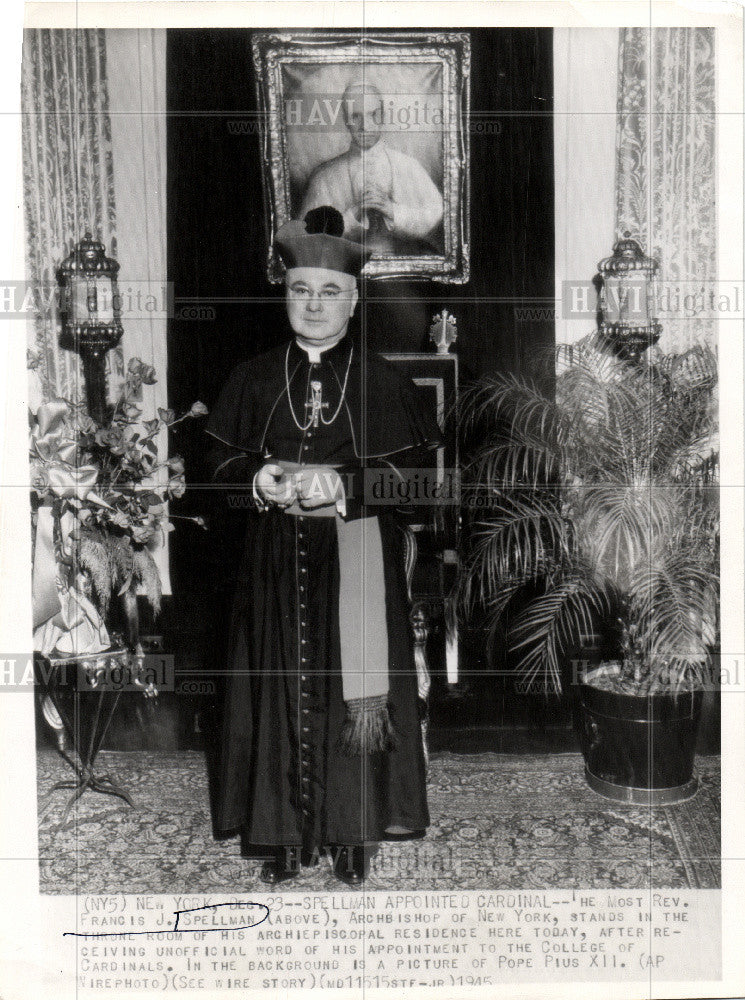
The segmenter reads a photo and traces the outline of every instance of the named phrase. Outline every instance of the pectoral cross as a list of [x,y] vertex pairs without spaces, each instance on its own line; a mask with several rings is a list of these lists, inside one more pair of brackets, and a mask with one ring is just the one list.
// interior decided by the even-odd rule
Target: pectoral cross
[[320,381],[314,380],[310,382],[311,390],[311,400],[305,403],[306,411],[310,409],[312,418],[312,424],[315,428],[319,426],[319,416],[323,408],[328,409],[329,403],[322,400],[321,392],[322,386]]

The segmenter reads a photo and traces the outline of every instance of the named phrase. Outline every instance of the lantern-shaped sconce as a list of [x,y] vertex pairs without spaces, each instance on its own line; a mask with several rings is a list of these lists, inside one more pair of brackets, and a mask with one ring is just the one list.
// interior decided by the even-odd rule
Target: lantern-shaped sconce
[[628,230],[615,245],[611,256],[599,262],[597,275],[599,327],[600,334],[608,342],[619,357],[637,361],[643,352],[659,340],[662,328],[656,317],[656,309],[658,300],[657,279],[659,264],[655,259],[645,255],[638,241],[631,239]]
[[60,310],[62,322],[62,345],[79,352],[82,357],[89,415],[99,423],[106,422],[106,393],[105,360],[107,351],[119,343],[123,333],[120,315],[117,276],[119,265],[117,261],[106,256],[104,245],[87,233],[58,268],[57,277],[60,288]]

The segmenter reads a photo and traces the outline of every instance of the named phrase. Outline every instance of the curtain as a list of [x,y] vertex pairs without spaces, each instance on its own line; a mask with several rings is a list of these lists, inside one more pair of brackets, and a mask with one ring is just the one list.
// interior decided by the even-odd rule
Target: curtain
[[[27,273],[33,287],[41,290],[29,340],[40,380],[31,382],[31,398],[37,402],[53,394],[77,401],[86,399],[79,355],[59,346],[60,325],[54,294],[56,268],[87,229],[105,243],[108,254],[120,261],[119,284],[124,332],[121,345],[107,354],[107,384],[110,398],[117,396],[128,359],[137,357],[156,368],[157,385],[142,387],[142,419],[151,419],[167,406],[166,327],[169,299],[166,278],[165,167],[165,30],[67,30],[29,30],[24,35],[22,94],[24,111],[23,156]],[[153,553],[160,571],[164,594],[170,594],[167,539]],[[167,434],[164,429],[157,437],[160,461],[167,457]]]
[[[156,368],[157,382],[152,386],[143,386],[141,404],[144,420],[157,417],[159,408],[167,408],[167,314],[170,301],[167,278],[166,221],[166,29],[106,29],[105,34],[111,143],[113,155],[120,271],[119,289],[122,297],[123,351],[125,361],[137,357]],[[164,595],[171,593],[168,563],[168,535],[153,554],[160,571]],[[168,455],[168,434],[162,430],[157,437],[160,462]]]
[[[22,133],[27,275],[38,295],[31,345],[45,395],[55,394],[77,401],[84,399],[84,384],[79,356],[59,346],[60,325],[55,303],[56,268],[87,230],[104,242],[111,257],[117,255],[113,166],[107,89],[104,30],[35,29],[24,32],[22,75],[23,126]],[[109,385],[119,383],[124,373],[122,351],[118,348],[108,353]]]
[[[120,272],[124,332],[122,344],[125,358],[138,357],[155,367],[159,379],[142,403],[146,418],[157,415],[157,407],[167,407],[166,384],[166,354],[167,313],[169,305],[166,259],[166,84],[165,65],[166,29],[107,29],[106,39],[110,129],[114,165]],[[149,302],[154,308],[144,308]]]
[[616,224],[617,238],[627,231],[640,239],[644,250],[659,259],[661,267],[660,319],[664,328],[659,347],[667,351],[681,351],[698,342],[716,343],[716,319],[706,307],[715,291],[716,265],[715,113],[714,28],[630,28],[621,30],[619,57],[618,122],[616,157]]
[[619,33],[618,28],[583,27],[579,28],[555,28],[553,32],[554,90],[555,256],[556,298],[556,343],[571,343],[591,333],[595,327],[595,291],[591,281],[600,260],[609,254],[613,241],[615,214],[614,164],[616,131],[617,75]]

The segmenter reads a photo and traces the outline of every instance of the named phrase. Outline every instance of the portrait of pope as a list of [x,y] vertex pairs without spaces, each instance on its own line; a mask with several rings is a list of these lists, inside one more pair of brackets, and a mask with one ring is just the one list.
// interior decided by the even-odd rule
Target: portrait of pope
[[287,144],[291,218],[301,218],[320,205],[333,205],[343,215],[346,238],[365,242],[374,255],[412,256],[443,253],[443,163],[441,71],[438,66],[419,65],[375,67],[342,65],[309,72],[309,67],[297,66],[285,71]]

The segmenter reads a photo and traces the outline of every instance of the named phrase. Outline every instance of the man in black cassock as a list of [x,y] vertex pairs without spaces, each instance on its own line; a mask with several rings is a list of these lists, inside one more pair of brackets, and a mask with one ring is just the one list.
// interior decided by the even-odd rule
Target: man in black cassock
[[369,847],[382,839],[422,835],[428,824],[424,761],[405,576],[403,529],[392,506],[372,506],[365,489],[366,470],[386,469],[386,473],[426,466],[440,440],[439,428],[418,399],[414,385],[392,365],[346,333],[358,299],[356,278],[368,255],[362,246],[343,238],[343,220],[337,210],[325,205],[280,228],[274,244],[286,268],[286,307],[295,338],[235,368],[207,423],[213,479],[250,497],[246,538],[233,607],[216,820],[218,832],[240,831],[247,845],[273,849],[259,876],[270,885],[293,877],[300,861],[311,864],[324,849],[330,852],[337,877],[348,884],[360,884],[368,872]]

